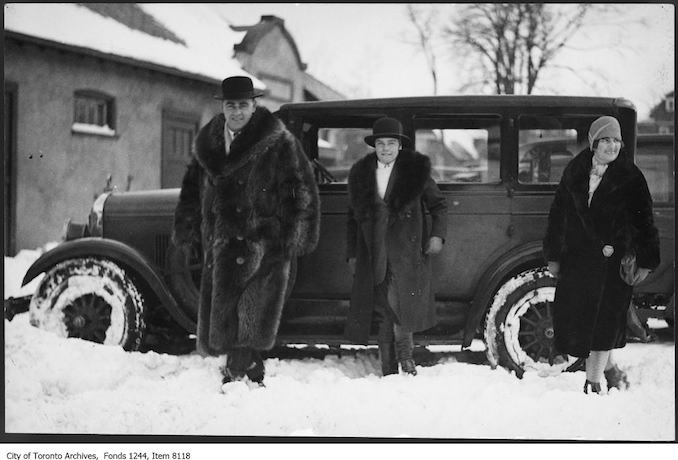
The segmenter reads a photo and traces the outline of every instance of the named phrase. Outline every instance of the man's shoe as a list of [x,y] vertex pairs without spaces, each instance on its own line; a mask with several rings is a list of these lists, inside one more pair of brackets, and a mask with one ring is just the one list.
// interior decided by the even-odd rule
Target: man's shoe
[[589,393],[589,388],[592,393],[596,393],[600,394],[601,392],[601,387],[600,383],[596,382],[592,382],[587,379],[585,382],[584,389],[584,393],[587,394]]
[[238,380],[240,379],[232,373],[229,369],[225,367],[221,369],[222,373],[222,385],[228,383]]
[[417,373],[414,360],[412,359],[405,359],[400,362],[400,366],[402,371],[407,374],[415,376],[417,375]]
[[609,391],[612,388],[616,388],[620,390],[625,390],[629,388],[630,384],[628,380],[627,374],[616,365],[612,366],[614,367],[604,371],[604,375],[607,381],[607,387]]
[[265,369],[263,361],[260,357],[257,357],[252,363],[248,369],[247,368],[246,374],[250,381],[257,383],[260,386],[264,386],[263,382],[265,373]]

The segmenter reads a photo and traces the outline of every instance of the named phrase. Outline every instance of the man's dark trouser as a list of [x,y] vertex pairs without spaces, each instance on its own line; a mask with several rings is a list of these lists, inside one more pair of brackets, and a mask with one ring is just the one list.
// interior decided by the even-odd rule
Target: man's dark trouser
[[374,310],[377,317],[378,325],[378,341],[380,357],[382,369],[382,374],[386,375],[398,373],[398,362],[402,362],[406,360],[412,360],[412,354],[414,346],[413,339],[413,333],[404,329],[398,324],[396,316],[390,306],[392,302],[396,301],[396,293],[391,274],[387,271],[386,280],[375,287],[375,306]]

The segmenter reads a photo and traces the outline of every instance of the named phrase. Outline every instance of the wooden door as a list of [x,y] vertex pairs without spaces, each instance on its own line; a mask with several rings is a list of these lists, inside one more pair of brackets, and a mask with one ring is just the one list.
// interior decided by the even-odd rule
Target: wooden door
[[190,161],[195,137],[197,133],[199,121],[199,117],[189,114],[185,114],[169,111],[164,111],[162,123],[162,135],[161,188],[168,188],[180,187],[183,176],[187,165]]

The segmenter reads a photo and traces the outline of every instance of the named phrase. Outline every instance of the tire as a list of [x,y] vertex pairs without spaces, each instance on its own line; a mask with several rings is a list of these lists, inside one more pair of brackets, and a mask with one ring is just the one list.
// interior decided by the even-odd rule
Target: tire
[[556,281],[545,267],[525,271],[510,279],[502,285],[495,295],[491,306],[487,314],[484,333],[488,360],[493,368],[498,365],[514,371],[520,379],[525,372],[535,371],[542,376],[559,374],[564,371],[578,370],[583,364],[584,360],[560,353],[554,348],[552,312]]
[[166,263],[166,269],[169,289],[178,301],[185,312],[196,321],[197,319],[200,289],[201,275],[203,267],[203,263],[200,249],[196,250],[194,254],[189,258],[181,249],[171,242],[167,248]]
[[74,337],[106,345],[119,346],[128,351],[134,351],[139,349],[145,334],[144,307],[143,298],[125,271],[112,261],[93,257],[85,257],[66,260],[54,266],[43,278],[39,284],[29,306],[30,323],[38,328],[51,331],[62,337]]

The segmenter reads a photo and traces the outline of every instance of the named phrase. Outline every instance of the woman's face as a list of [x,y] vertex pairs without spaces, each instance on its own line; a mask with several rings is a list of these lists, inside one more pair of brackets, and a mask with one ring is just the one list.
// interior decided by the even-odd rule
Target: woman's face
[[597,147],[594,150],[594,156],[599,163],[606,164],[615,160],[618,156],[621,148],[622,140],[610,137],[599,138]]

